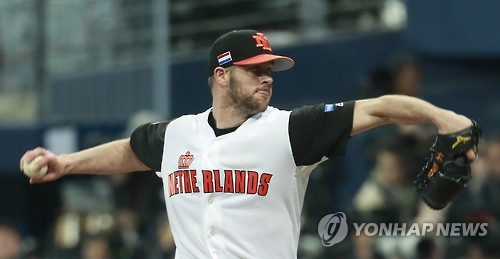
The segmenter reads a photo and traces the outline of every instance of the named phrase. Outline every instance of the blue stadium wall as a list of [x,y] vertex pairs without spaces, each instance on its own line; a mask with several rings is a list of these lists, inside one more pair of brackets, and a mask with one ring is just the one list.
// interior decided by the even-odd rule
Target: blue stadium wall
[[[360,78],[375,66],[388,61],[396,53],[411,53],[417,55],[424,70],[424,82],[421,97],[438,105],[478,119],[488,133],[497,132],[500,119],[500,34],[498,30],[500,18],[493,13],[500,8],[500,1],[440,1],[422,0],[409,2],[409,19],[407,29],[401,32],[377,33],[370,35],[352,35],[316,43],[309,43],[287,48],[276,48],[276,52],[293,57],[297,63],[293,69],[275,74],[275,88],[272,105],[281,108],[287,109],[306,104],[321,102],[334,102],[359,98],[360,93]],[[76,77],[56,78],[51,82],[50,95],[54,100],[49,108],[59,119],[56,125],[74,125],[80,134],[80,147],[86,147],[85,135],[100,132],[108,138],[119,137],[125,126],[126,119],[137,110],[151,109],[152,67],[138,65],[123,71],[103,72]],[[171,72],[172,100],[170,106],[173,117],[205,110],[211,105],[211,98],[206,79],[206,60],[198,57],[195,61],[173,63]],[[18,160],[25,150],[43,144],[41,137],[44,130],[52,125],[0,127],[0,155],[0,174],[18,173]],[[103,113],[108,112],[115,119],[84,123],[72,121],[76,114]],[[78,102],[97,102],[97,96],[105,96],[99,104],[90,105],[95,110],[86,110],[89,105],[76,109]],[[129,99],[113,100],[114,93],[124,90],[131,95]],[[75,101],[62,102],[60,97],[72,95]],[[128,84],[117,84],[116,78],[127,78]],[[125,112],[119,113],[119,107],[126,107]],[[89,82],[87,89],[81,82]]]

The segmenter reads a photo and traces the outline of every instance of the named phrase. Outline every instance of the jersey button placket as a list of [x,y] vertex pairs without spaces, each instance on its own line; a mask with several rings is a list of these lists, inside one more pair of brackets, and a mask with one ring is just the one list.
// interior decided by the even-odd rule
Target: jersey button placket
[[[205,231],[207,246],[212,257],[217,259],[220,255],[221,249],[219,242],[217,240],[217,229],[219,228],[222,215],[221,216],[220,204],[218,200],[219,193],[215,193],[215,189],[213,193],[205,193],[205,208],[204,219]],[[219,150],[219,144],[216,140],[207,150],[206,154],[203,160],[204,168],[213,172],[213,170],[221,170],[220,168],[218,156]],[[212,175],[215,177],[215,174]],[[212,184],[215,182],[214,180]]]

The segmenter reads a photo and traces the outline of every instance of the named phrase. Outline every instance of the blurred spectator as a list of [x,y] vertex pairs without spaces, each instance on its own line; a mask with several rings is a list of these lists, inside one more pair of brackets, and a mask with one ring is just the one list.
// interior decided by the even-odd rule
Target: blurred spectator
[[109,238],[111,247],[114,255],[115,255],[119,258],[127,259],[125,258],[136,258],[141,257],[141,253],[143,252],[141,248],[142,242],[139,229],[137,213],[129,209],[118,209],[114,214],[114,223],[113,227],[109,233]]
[[498,250],[498,243],[499,237],[497,236],[492,238],[492,237],[482,240],[469,240],[465,245],[465,252],[463,253],[466,258],[481,259],[495,259],[500,258],[500,254]]
[[[498,206],[500,203],[500,136],[495,136],[485,142],[483,156],[486,164],[484,166],[487,171],[482,187],[480,191],[484,207],[483,213],[479,213],[475,215],[469,216],[466,220],[470,222],[488,222],[488,234],[486,238],[479,238],[479,247],[483,253],[483,258],[500,258],[500,248],[498,245],[498,240],[500,240],[500,207]],[[476,163],[473,163],[473,177],[476,177],[477,173],[480,172],[477,168]]]
[[448,221],[453,222],[492,222],[495,216],[490,211],[492,208],[489,201],[493,197],[488,197],[489,195],[487,188],[490,184],[487,183],[492,180],[488,172],[489,169],[487,155],[488,155],[482,147],[479,153],[480,155],[472,165],[471,163],[472,176],[468,186],[453,202],[449,207],[448,217]]
[[15,227],[8,223],[4,221],[0,221],[0,259],[14,259],[22,257],[22,242],[21,235]]
[[[98,177],[92,176],[88,177],[84,176],[74,178],[64,182],[60,189],[60,195],[63,202],[61,211],[53,228],[53,235],[47,253],[49,257],[62,258],[75,258],[79,253],[83,257],[88,254],[89,258],[103,256],[123,259],[132,258],[146,258],[152,253],[149,249],[147,241],[151,233],[148,232],[157,216],[159,211],[164,212],[163,191],[161,180],[152,172],[147,173],[140,172],[128,174],[120,174]],[[147,122],[160,120],[158,115],[149,111],[140,111],[130,117],[122,137],[128,137],[136,127]],[[171,228],[165,228],[168,233]],[[164,228],[164,223],[159,227]],[[95,254],[91,250],[96,249]]]
[[[366,179],[354,197],[351,211],[354,222],[379,223],[411,223],[419,211],[420,201],[418,195],[413,189],[413,178],[421,169],[435,135],[435,130],[427,126],[403,125],[385,125],[357,137],[362,154],[356,156],[356,160],[361,160],[364,164],[364,171],[351,172],[365,177],[356,177],[360,179]],[[399,56],[391,61],[391,63],[376,67],[368,76],[362,98],[376,97],[389,94],[418,95],[421,82],[421,69],[414,59],[404,56]],[[360,258],[405,258],[415,255],[418,238],[412,237],[389,237],[385,238],[375,237],[353,237],[353,256]]]
[[[375,156],[375,164],[368,177],[354,198],[352,211],[353,221],[360,223],[408,223],[414,218],[417,212],[417,205],[419,201],[417,193],[413,189],[412,178],[409,169],[409,162],[410,158],[407,152],[404,151],[405,143],[396,138],[379,147]],[[382,256],[382,258],[405,258],[414,252],[414,247],[419,238],[411,236],[407,237],[380,237],[376,236],[370,237],[364,236],[362,237],[353,237],[354,252],[357,258],[374,258],[378,256]]]
[[[416,249],[416,258],[419,259],[437,259],[444,258],[443,252],[442,252],[436,244],[434,239],[428,238],[422,238],[418,243]],[[472,257],[470,258],[474,258],[476,257]]]
[[152,236],[153,236],[153,240],[148,250],[150,259],[170,259],[175,257],[175,245],[173,237],[166,212],[162,212],[157,216],[156,224],[152,225],[154,229]]
[[459,239],[450,239],[448,253],[447,255],[453,257],[455,256],[466,255],[470,258],[500,258],[500,249],[497,242],[500,238],[500,210],[498,204],[500,204],[500,138],[493,138],[480,145],[479,156],[475,162],[471,164],[472,177],[468,187],[450,204],[447,216],[447,222],[480,223],[488,223],[488,234],[483,237],[478,236],[466,237]]
[[412,96],[418,96],[421,88],[422,78],[423,72],[415,57],[408,54],[397,54],[388,63],[375,66],[368,74],[363,77],[361,81],[362,89],[362,98],[369,98],[389,94],[398,94]]
[[496,230],[500,231],[500,207],[497,205],[500,204],[500,137],[491,138],[487,143],[485,155],[484,155],[487,163],[488,173],[488,178],[485,185],[483,189],[487,194],[487,199],[493,214],[495,220],[494,222]]
[[[373,68],[362,80],[362,98],[370,98],[390,94],[395,94],[413,96],[418,96],[421,88],[422,78],[422,70],[416,58],[409,54],[397,54],[392,57],[388,63],[379,65]],[[411,158],[408,162],[410,166],[409,171],[416,172],[420,170],[424,156],[426,156],[433,137],[436,133],[429,128],[421,125],[390,125],[374,129],[361,136],[368,162],[372,167],[374,163],[373,154],[377,153],[378,147],[389,140],[397,138],[404,142],[404,148]]]
[[390,72],[392,76],[392,93],[397,94],[412,96],[418,96],[421,88],[422,74],[422,70],[417,61],[413,56],[406,54],[399,54],[392,59],[389,65]]
[[413,189],[412,183],[410,180],[407,164],[408,159],[396,139],[393,143],[388,143],[379,149],[376,155],[375,165],[370,174],[368,180],[364,183],[354,199],[353,204],[354,210],[359,219],[363,222],[408,222],[413,218],[416,211],[417,196]]
[[81,250],[81,259],[109,259],[114,258],[111,252],[110,245],[107,236],[90,236],[85,238],[84,238],[82,243]]
[[374,259],[383,258],[383,256],[378,253],[375,248],[374,242],[375,238],[367,236],[363,234],[362,234],[358,236],[353,235],[352,237],[353,245],[353,254],[354,258],[363,259]]
[[368,74],[364,75],[361,80],[362,89],[361,98],[371,98],[384,95],[386,94],[393,93],[393,86],[394,82],[393,77],[391,73],[386,65],[378,65],[368,72]]

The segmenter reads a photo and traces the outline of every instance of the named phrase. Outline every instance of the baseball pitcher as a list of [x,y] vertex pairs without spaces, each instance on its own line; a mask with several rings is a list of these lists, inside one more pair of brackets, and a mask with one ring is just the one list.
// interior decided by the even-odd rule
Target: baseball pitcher
[[239,30],[225,33],[213,43],[209,56],[207,76],[213,99],[212,106],[197,114],[181,116],[170,121],[149,123],[138,127],[128,139],[119,140],[78,152],[58,156],[42,148],[27,151],[20,161],[21,169],[39,156],[34,169],[47,168],[46,174],[29,179],[32,184],[53,181],[65,175],[91,172],[101,174],[154,170],[163,182],[166,207],[176,245],[176,258],[296,258],[300,231],[300,216],[310,172],[320,163],[334,156],[344,154],[350,137],[375,127],[391,123],[404,124],[434,124],[440,133],[433,148],[431,160],[418,177],[416,185],[428,204],[437,209],[444,207],[465,186],[470,173],[469,163],[474,160],[480,130],[470,118],[435,106],[423,100],[407,96],[391,95],[371,99],[339,102],[330,102],[297,108],[290,111],[269,106],[274,87],[272,73],[293,68],[294,62],[291,58],[274,54],[271,45],[265,35],[253,30]]

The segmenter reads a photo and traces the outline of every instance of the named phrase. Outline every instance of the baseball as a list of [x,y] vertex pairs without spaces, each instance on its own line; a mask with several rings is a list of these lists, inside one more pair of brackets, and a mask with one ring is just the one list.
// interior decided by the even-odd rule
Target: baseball
[[42,156],[38,156],[34,159],[33,159],[31,163],[26,163],[28,162],[24,161],[23,168],[24,174],[29,177],[32,178],[39,178],[45,175],[48,169],[48,168],[46,165],[41,168],[37,170],[35,167],[36,163],[42,158]]

